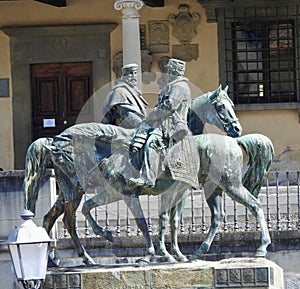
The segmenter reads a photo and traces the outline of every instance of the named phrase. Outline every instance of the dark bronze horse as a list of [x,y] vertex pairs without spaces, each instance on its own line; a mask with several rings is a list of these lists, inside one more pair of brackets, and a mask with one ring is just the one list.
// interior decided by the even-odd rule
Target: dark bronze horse
[[[118,150],[121,149],[126,152],[128,141],[134,130],[127,130],[107,125],[99,124],[89,124],[77,125],[67,130],[57,137],[60,141],[58,142],[61,147],[54,147],[55,140],[43,138],[36,141],[28,149],[26,161],[25,194],[25,207],[30,210],[34,211],[38,192],[39,183],[48,162],[51,161],[54,167],[57,181],[60,188],[60,193],[56,202],[44,219],[44,226],[49,233],[57,218],[64,213],[63,221],[74,243],[79,255],[83,257],[84,263],[93,263],[92,259],[87,253],[81,244],[75,229],[75,212],[87,187],[92,186],[99,185],[99,181],[107,184],[108,191],[103,198],[107,204],[123,198],[133,211],[137,223],[147,240],[148,254],[149,257],[153,256],[154,250],[143,213],[140,209],[138,195],[144,193],[149,194],[158,194],[166,190],[175,183],[179,195],[183,195],[189,187],[184,183],[177,183],[172,180],[165,177],[158,181],[158,186],[151,192],[133,188],[128,188],[118,171],[119,167],[114,167],[115,164],[109,157],[108,162],[100,162],[111,154],[111,149],[113,142],[117,143]],[[82,162],[87,163],[86,159],[79,157],[75,162],[72,153],[75,151],[68,151],[68,149],[76,147],[74,140],[75,138],[81,145],[77,148],[79,152],[88,151],[97,144],[98,148],[98,153],[94,156],[88,156],[93,159],[90,169],[93,170],[93,164],[100,164],[101,170],[100,177],[90,178],[99,174],[92,174],[86,175],[82,178],[78,177],[78,168]],[[249,200],[239,199],[236,201],[240,201],[249,206],[250,210],[255,213],[261,223],[261,227],[265,229],[263,217],[261,220],[261,209],[255,198],[250,198],[255,204],[249,204]],[[270,143],[262,136],[249,137],[251,143],[256,143],[259,141],[266,142],[266,147],[270,147]],[[110,232],[104,230],[97,225],[98,231],[95,232],[112,241],[112,236]],[[265,248],[269,241],[269,237],[264,229],[263,234],[261,252],[265,252]],[[231,195],[232,197],[236,197],[236,190],[231,190],[223,184],[221,188]],[[200,135],[195,138],[195,144],[200,156],[203,149],[198,142]],[[231,143],[233,139],[221,136],[222,142]],[[223,116],[226,115],[221,106],[215,109]],[[237,134],[237,119],[231,125]],[[205,142],[211,147],[219,145],[207,141]],[[264,170],[261,170],[265,172],[269,164],[266,160],[262,160],[266,163]],[[217,93],[217,91],[210,95],[211,101]],[[272,153],[270,148],[266,151],[266,155]],[[203,179],[203,171],[199,176],[199,180]],[[231,145],[234,147],[238,143],[236,141]],[[222,176],[222,171],[219,167],[218,169]],[[257,149],[253,154],[257,156]],[[239,186],[242,186],[241,182],[238,180]],[[200,141],[205,143],[204,138]],[[204,164],[206,160],[201,160]]]

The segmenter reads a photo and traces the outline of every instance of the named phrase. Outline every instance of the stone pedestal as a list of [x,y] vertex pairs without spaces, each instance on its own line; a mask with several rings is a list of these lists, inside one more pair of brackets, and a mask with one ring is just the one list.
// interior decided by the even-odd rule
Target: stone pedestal
[[52,269],[48,272],[46,281],[43,285],[42,289],[52,289],[56,288],[65,289],[80,289],[105,289],[109,288],[118,289],[160,289],[164,288],[175,289],[186,289],[199,288],[203,289],[222,288],[236,288],[284,289],[283,274],[283,270],[273,262],[262,258],[235,258],[233,259],[228,259],[217,262],[197,261],[189,263],[177,264],[155,264],[145,267],[135,267],[135,264],[126,265],[81,267]]

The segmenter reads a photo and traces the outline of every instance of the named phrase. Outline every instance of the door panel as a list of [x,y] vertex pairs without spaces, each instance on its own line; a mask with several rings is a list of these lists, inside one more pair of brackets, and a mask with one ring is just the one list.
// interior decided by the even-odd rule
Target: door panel
[[44,116],[54,115],[58,116],[58,79],[56,78],[39,78],[35,81],[37,81],[37,86],[38,92],[36,102],[37,105],[36,108],[40,108],[40,110],[37,110],[37,116],[43,117]]
[[85,96],[89,94],[88,90],[89,86],[89,78],[87,77],[69,77],[66,79],[67,83],[67,111],[69,115],[78,115],[78,114],[82,108],[86,101],[86,100]]
[[85,104],[92,93],[92,62],[76,62],[74,63],[62,63],[40,64],[35,64],[31,65],[32,90],[32,105],[33,127],[33,140],[46,136],[53,136],[60,133],[68,127],[74,125],[82,108],[85,107],[85,121],[90,121],[93,119],[92,110],[89,106]]

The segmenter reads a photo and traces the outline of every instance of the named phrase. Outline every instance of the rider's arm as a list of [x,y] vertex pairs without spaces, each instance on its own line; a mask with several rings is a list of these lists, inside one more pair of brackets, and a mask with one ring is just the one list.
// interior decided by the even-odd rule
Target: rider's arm
[[166,94],[167,92],[168,96],[165,100],[159,102],[155,108],[148,116],[146,122],[151,126],[152,126],[154,122],[160,120],[162,121],[175,112],[184,100],[184,96],[186,95],[185,90],[185,88],[178,84],[177,84],[170,86],[167,91],[161,91]]
[[171,86],[168,95],[168,97],[162,102],[161,107],[170,112],[168,113],[171,114],[177,110],[182,103],[182,102],[187,100],[187,89],[189,89],[186,82],[179,82],[181,83],[177,83]]
[[144,119],[144,115],[135,110],[132,109],[132,105],[127,103],[120,103],[116,105],[115,105],[113,109],[115,114],[115,116],[117,116],[120,121],[119,125],[125,128],[138,128]]
[[107,104],[106,109],[108,110],[103,121],[104,123],[108,123],[124,127],[125,128],[135,128],[139,126],[145,117],[142,113],[139,108],[138,108],[128,101],[128,90],[124,87],[116,87],[110,95]]

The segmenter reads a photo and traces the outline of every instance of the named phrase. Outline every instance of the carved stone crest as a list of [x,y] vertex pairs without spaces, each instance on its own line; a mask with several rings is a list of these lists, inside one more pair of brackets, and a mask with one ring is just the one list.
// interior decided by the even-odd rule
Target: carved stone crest
[[152,53],[167,53],[169,50],[169,25],[168,21],[149,21],[148,23],[149,37],[149,48]]
[[191,14],[189,10],[190,9],[189,5],[183,4],[179,6],[179,12],[177,16],[173,14],[169,15],[169,21],[170,23],[173,27],[173,35],[178,39],[181,44],[187,44],[191,42],[192,38],[196,36],[197,32],[196,33],[196,28],[199,23],[200,19],[200,14],[196,13]]

